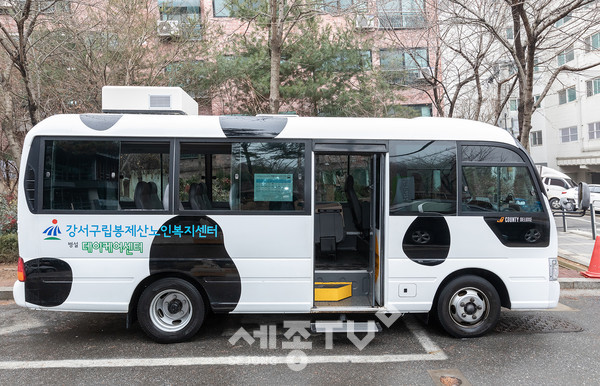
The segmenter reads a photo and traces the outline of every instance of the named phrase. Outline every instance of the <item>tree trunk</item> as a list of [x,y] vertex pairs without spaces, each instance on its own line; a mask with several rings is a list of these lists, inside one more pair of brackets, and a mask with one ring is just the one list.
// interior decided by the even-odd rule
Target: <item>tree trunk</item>
[[281,17],[279,13],[281,12],[283,7],[281,7],[278,0],[270,0],[271,11],[270,34],[270,55],[271,53],[270,71],[269,109],[271,114],[278,114],[280,105],[280,72],[282,35]]

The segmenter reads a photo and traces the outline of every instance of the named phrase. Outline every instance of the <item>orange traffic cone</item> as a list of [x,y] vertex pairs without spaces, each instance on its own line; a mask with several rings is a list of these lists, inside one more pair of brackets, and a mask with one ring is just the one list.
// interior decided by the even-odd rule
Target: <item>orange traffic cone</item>
[[591,259],[588,270],[584,272],[581,272],[582,275],[589,278],[600,278],[600,236],[598,236],[595,241],[594,248],[592,254]]

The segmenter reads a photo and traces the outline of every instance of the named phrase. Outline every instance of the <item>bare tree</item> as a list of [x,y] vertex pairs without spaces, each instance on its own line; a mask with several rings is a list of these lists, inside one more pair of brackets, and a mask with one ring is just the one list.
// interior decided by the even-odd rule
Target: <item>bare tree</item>
[[2,168],[8,171],[2,175],[0,190],[11,192],[15,190],[23,139],[26,131],[40,120],[40,85],[35,63],[35,50],[44,44],[47,35],[37,33],[48,21],[50,14],[57,18],[67,1],[56,0],[52,1],[28,0],[5,0],[3,4],[2,14],[0,14],[0,64],[1,68],[0,79],[0,122],[2,134]]
[[28,0],[22,1],[10,0],[7,15],[0,19],[0,45],[8,57],[13,66],[18,70],[23,84],[29,117],[31,127],[39,121],[38,108],[38,101],[36,96],[34,95],[32,75],[28,55],[33,48],[35,43],[31,38],[39,24],[44,21],[43,15],[55,10],[59,0],[49,1],[42,1]]
[[[567,49],[582,40],[592,26],[597,24],[600,7],[596,0],[506,0],[502,1],[490,0],[444,0],[443,4],[455,22],[465,25],[478,26],[482,32],[493,37],[494,43],[502,48],[514,69],[515,82],[518,87],[518,117],[519,131],[518,138],[523,146],[528,150],[532,116],[560,74],[579,72],[600,65],[600,62],[578,67],[563,63],[556,64],[556,54]],[[544,79],[543,90],[535,102],[533,92],[535,80],[534,74],[544,63],[549,76]],[[562,20],[575,17],[577,21],[563,26]]]
[[[74,5],[70,15],[52,25],[52,44],[45,45],[40,55],[44,55],[40,70],[43,75],[44,91],[49,102],[47,108],[49,112],[78,112],[101,111],[101,88],[106,85],[129,85],[162,86],[169,85],[169,72],[177,71],[179,63],[191,60],[202,53],[202,43],[191,38],[186,34],[172,39],[160,39],[157,33],[158,4],[147,0],[114,0],[108,1],[91,0]],[[179,26],[182,31],[186,26],[180,23]],[[193,30],[194,24],[186,27]]]

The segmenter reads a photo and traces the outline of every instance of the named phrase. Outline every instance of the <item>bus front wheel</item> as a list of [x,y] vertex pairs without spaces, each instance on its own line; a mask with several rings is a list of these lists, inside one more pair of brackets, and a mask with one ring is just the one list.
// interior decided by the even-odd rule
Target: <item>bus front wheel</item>
[[152,283],[143,291],[138,302],[137,315],[142,330],[155,341],[161,343],[175,343],[190,339],[197,333],[203,323],[205,312],[204,302],[200,293],[193,285],[184,280],[176,278],[165,278]]
[[495,327],[500,315],[500,298],[494,286],[486,280],[478,276],[469,275],[456,278],[449,282],[440,293],[437,305],[437,313],[440,324],[450,335],[459,338],[477,337],[483,335]]

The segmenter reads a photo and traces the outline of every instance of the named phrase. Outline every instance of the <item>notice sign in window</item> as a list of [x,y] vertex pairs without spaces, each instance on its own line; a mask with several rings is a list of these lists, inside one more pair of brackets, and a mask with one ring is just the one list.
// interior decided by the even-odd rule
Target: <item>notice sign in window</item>
[[254,201],[264,201],[289,202],[293,201],[293,174],[254,174]]

